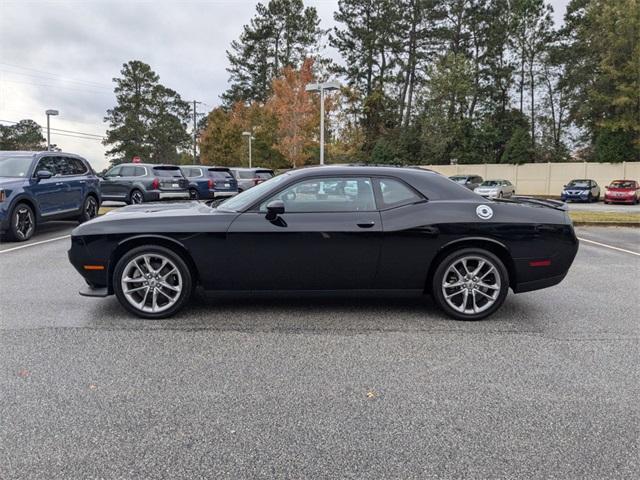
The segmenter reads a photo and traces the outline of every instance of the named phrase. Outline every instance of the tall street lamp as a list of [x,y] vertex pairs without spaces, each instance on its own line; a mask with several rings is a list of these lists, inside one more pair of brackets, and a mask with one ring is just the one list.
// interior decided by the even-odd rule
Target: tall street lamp
[[246,131],[241,134],[245,137],[248,137],[249,145],[249,168],[252,168],[252,142],[255,138],[253,137],[252,132]]
[[320,161],[320,165],[324,165],[324,115],[324,91],[331,91],[340,89],[340,84],[336,81],[329,81],[327,82],[308,84],[306,87],[306,91],[311,92],[320,92]]
[[50,109],[45,111],[47,118],[47,151],[51,150],[50,149],[50,116],[55,116],[59,115],[59,111],[57,110]]

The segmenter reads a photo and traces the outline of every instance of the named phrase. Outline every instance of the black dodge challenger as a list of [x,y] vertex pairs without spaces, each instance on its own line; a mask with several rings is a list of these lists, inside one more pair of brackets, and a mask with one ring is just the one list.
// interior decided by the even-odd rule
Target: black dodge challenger
[[565,208],[561,202],[523,198],[489,201],[437,173],[415,168],[340,166],[302,168],[277,176],[214,207],[194,201],[169,204],[144,204],[122,208],[78,226],[73,232],[69,260],[89,284],[80,294],[101,297],[114,294],[126,309],[143,318],[162,318],[174,314],[188,301],[196,285],[215,291],[355,290],[405,291],[431,295],[444,312],[457,319],[472,320],[482,319],[500,308],[510,288],[517,293],[553,286],[563,280],[578,250],[578,241]]

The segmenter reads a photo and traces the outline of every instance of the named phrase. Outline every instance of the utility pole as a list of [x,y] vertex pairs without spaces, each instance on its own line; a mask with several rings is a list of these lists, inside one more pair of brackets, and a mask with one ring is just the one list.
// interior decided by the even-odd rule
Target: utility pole
[[318,92],[320,95],[320,165],[324,165],[324,125],[325,121],[324,118],[325,114],[324,110],[325,98],[325,91],[331,91],[340,89],[340,84],[335,81],[329,81],[321,83],[309,84],[305,87],[307,92]]
[[199,161],[197,159],[197,102],[195,99],[193,102],[193,154],[194,164],[199,164]]
[[199,164],[201,163],[197,156],[197,117],[204,114],[197,112],[197,105],[204,103],[202,102],[194,100],[192,101],[193,107],[193,160],[194,164]]

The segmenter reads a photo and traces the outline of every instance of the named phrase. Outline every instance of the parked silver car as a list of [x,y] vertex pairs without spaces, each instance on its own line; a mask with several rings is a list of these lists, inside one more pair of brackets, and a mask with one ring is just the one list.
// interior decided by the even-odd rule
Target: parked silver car
[[274,175],[274,171],[269,169],[261,168],[229,168],[236,179],[238,184],[238,193],[249,189],[273,177]]
[[502,179],[498,179],[494,180],[487,180],[481,183],[478,187],[474,189],[475,193],[487,198],[511,198],[515,193],[515,187],[510,181]]

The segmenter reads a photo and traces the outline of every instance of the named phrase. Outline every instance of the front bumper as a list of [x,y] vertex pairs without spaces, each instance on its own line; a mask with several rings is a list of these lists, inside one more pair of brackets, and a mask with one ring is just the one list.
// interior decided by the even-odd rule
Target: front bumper
[[589,198],[588,193],[584,193],[586,194],[575,195],[567,194],[562,194],[561,196],[561,200],[565,202],[570,201],[588,201]]
[[616,196],[611,196],[605,195],[604,200],[608,202],[614,203],[618,203],[633,204],[635,200],[635,196],[626,196],[622,197]]

